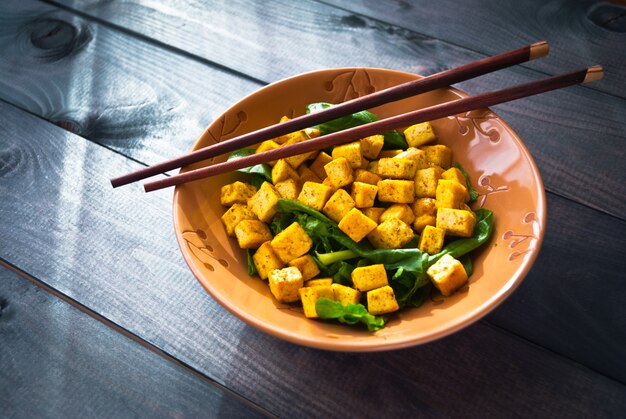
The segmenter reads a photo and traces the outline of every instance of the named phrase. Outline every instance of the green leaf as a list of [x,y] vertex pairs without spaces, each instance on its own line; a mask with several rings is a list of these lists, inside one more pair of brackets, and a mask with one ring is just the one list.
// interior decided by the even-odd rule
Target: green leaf
[[337,320],[342,323],[350,325],[354,325],[360,323],[366,325],[369,331],[375,331],[384,327],[385,321],[383,317],[371,315],[362,304],[353,304],[349,303],[345,305],[335,301],[325,298],[321,298],[317,300],[315,308],[317,313],[320,318],[328,320]]
[[[319,129],[321,134],[323,135],[339,131],[365,124],[377,121],[379,117],[368,111],[361,111],[353,114],[338,118],[325,123],[320,124],[313,128]],[[333,105],[329,103],[315,103],[307,105],[306,110],[306,114],[317,112],[332,107]]]
[[464,176],[466,180],[466,185],[469,195],[470,199],[469,200],[470,203],[475,201],[478,197],[479,196],[478,192],[474,189],[471,183],[469,174],[467,173],[459,163],[454,163],[454,165],[452,165],[458,169],[459,169]]
[[383,133],[384,138],[384,142],[383,149],[388,150],[397,150],[401,149],[404,150],[408,148],[408,144],[403,133],[394,130]]
[[[267,164],[259,164],[236,170],[239,172],[246,173],[252,175],[251,183],[258,188],[265,181],[272,182],[271,167]],[[239,150],[235,151],[228,157],[227,161],[234,160],[252,155],[256,153],[256,150],[253,148],[244,148]]]
[[258,272],[255,265],[252,257],[254,253],[254,249],[247,249],[246,254],[247,252],[247,258],[248,272],[249,276],[253,276],[257,274]]

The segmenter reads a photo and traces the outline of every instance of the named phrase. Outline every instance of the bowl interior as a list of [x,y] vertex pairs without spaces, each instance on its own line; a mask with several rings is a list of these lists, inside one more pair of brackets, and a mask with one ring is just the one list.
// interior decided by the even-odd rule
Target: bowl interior
[[[305,319],[300,308],[278,303],[272,297],[266,282],[247,274],[246,252],[237,247],[236,240],[227,236],[219,219],[226,209],[219,204],[220,187],[237,179],[245,179],[245,175],[230,173],[182,185],[175,189],[173,211],[175,233],[184,258],[196,277],[213,298],[242,320],[275,336],[296,343],[329,350],[358,351],[388,350],[427,342],[442,337],[470,324],[488,313],[513,291],[529,270],[539,250],[545,225],[545,196],[540,176],[532,158],[520,139],[497,115],[486,108],[464,114],[432,121],[440,142],[453,148],[453,158],[470,174],[474,187],[480,195],[473,208],[483,207],[494,211],[495,229],[492,239],[473,255],[474,272],[468,285],[454,295],[445,299],[433,298],[421,307],[403,311],[382,330],[375,333],[339,325]],[[306,104],[314,102],[338,103],[420,77],[413,74],[390,70],[369,68],[344,68],[323,70],[297,76],[266,86],[235,104],[209,126],[194,145],[193,150],[276,123],[284,114],[291,117],[303,114]],[[456,89],[441,89],[370,110],[382,118],[467,96]],[[206,162],[185,169],[198,168]],[[226,160],[221,155],[215,162]]]

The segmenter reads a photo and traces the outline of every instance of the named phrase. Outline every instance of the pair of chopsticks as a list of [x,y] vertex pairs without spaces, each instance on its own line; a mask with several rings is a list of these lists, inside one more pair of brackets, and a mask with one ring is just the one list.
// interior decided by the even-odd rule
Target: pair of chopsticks
[[[173,159],[112,179],[112,187],[118,187],[216,156],[360,111],[440,88],[547,55],[549,48],[547,42],[542,41],[412,81],[339,104],[322,111],[302,116],[221,142]],[[148,192],[283,158],[338,145],[383,132],[466,112],[573,85],[598,80],[604,76],[602,66],[593,66],[581,70],[479,95],[456,100],[414,111],[298,143],[237,159],[212,165],[155,181],[146,183],[143,188]]]

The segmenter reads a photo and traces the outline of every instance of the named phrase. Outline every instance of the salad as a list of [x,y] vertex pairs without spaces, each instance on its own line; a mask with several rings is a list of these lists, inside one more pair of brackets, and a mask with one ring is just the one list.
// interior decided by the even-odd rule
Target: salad
[[[371,331],[379,330],[397,311],[420,306],[434,291],[446,298],[465,285],[472,272],[470,253],[488,240],[493,230],[493,213],[486,209],[472,210],[469,206],[478,196],[463,168],[455,163],[451,148],[437,142],[437,135],[429,122],[409,126],[403,132],[391,131],[325,150],[307,153],[239,170],[247,174],[246,181],[236,181],[221,188],[221,204],[228,208],[221,218],[228,235],[235,238],[241,248],[247,250],[249,274],[268,282],[272,297],[282,303],[301,304],[305,317],[365,326]],[[262,142],[255,148],[248,148],[233,152],[229,159],[235,159],[378,120],[372,112],[362,111],[314,127]],[[314,112],[333,105],[318,103],[307,106],[307,112]]]

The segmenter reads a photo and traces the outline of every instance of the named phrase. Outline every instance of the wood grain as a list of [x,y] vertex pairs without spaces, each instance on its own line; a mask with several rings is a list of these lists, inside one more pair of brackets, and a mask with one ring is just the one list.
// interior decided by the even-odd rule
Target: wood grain
[[[279,416],[371,416],[382,407],[390,416],[410,414],[420,416],[457,416],[463,414],[487,417],[506,411],[514,416],[549,414],[616,415],[625,408],[623,385],[482,322],[457,335],[425,346],[382,354],[340,354],[308,349],[277,340],[244,324],[216,304],[200,287],[181,261],[171,230],[170,207],[171,194],[162,192],[141,196],[132,187],[112,190],[107,182],[111,172],[138,167],[125,158],[2,103],[0,110],[6,121],[0,129],[4,167],[0,179],[0,214],[11,221],[0,236],[0,257],[196,369]],[[624,346],[622,316],[615,316],[616,330],[604,329],[609,345],[598,348],[578,329],[573,337],[558,329],[537,343],[565,351],[558,343],[574,341],[584,358],[577,360],[618,379],[624,379],[624,371],[604,362],[615,359]],[[528,311],[539,310],[542,305],[555,307],[554,314],[573,324],[586,324],[583,320],[596,315],[579,308],[589,289],[572,287],[570,304],[563,304],[559,294],[526,301]],[[576,240],[576,231],[551,238],[571,250],[567,258],[574,263],[583,252],[595,256],[607,249],[590,248]],[[616,256],[604,281],[618,289],[624,262]],[[533,269],[534,281],[560,284],[566,278]],[[609,225],[597,231],[594,240],[613,239],[602,235],[620,226],[607,215],[598,222]],[[572,203],[552,195],[549,203],[557,215]],[[570,206],[582,220],[599,215],[596,211],[582,207]],[[550,259],[551,246],[546,245],[542,251]],[[620,314],[621,304],[611,310]],[[523,325],[510,327],[516,333]],[[18,141],[28,135],[30,142]]]
[[11,418],[30,417],[215,417],[264,417],[265,414],[157,355],[5,268],[0,266],[0,340],[2,344],[0,352],[0,403],[3,417]]

